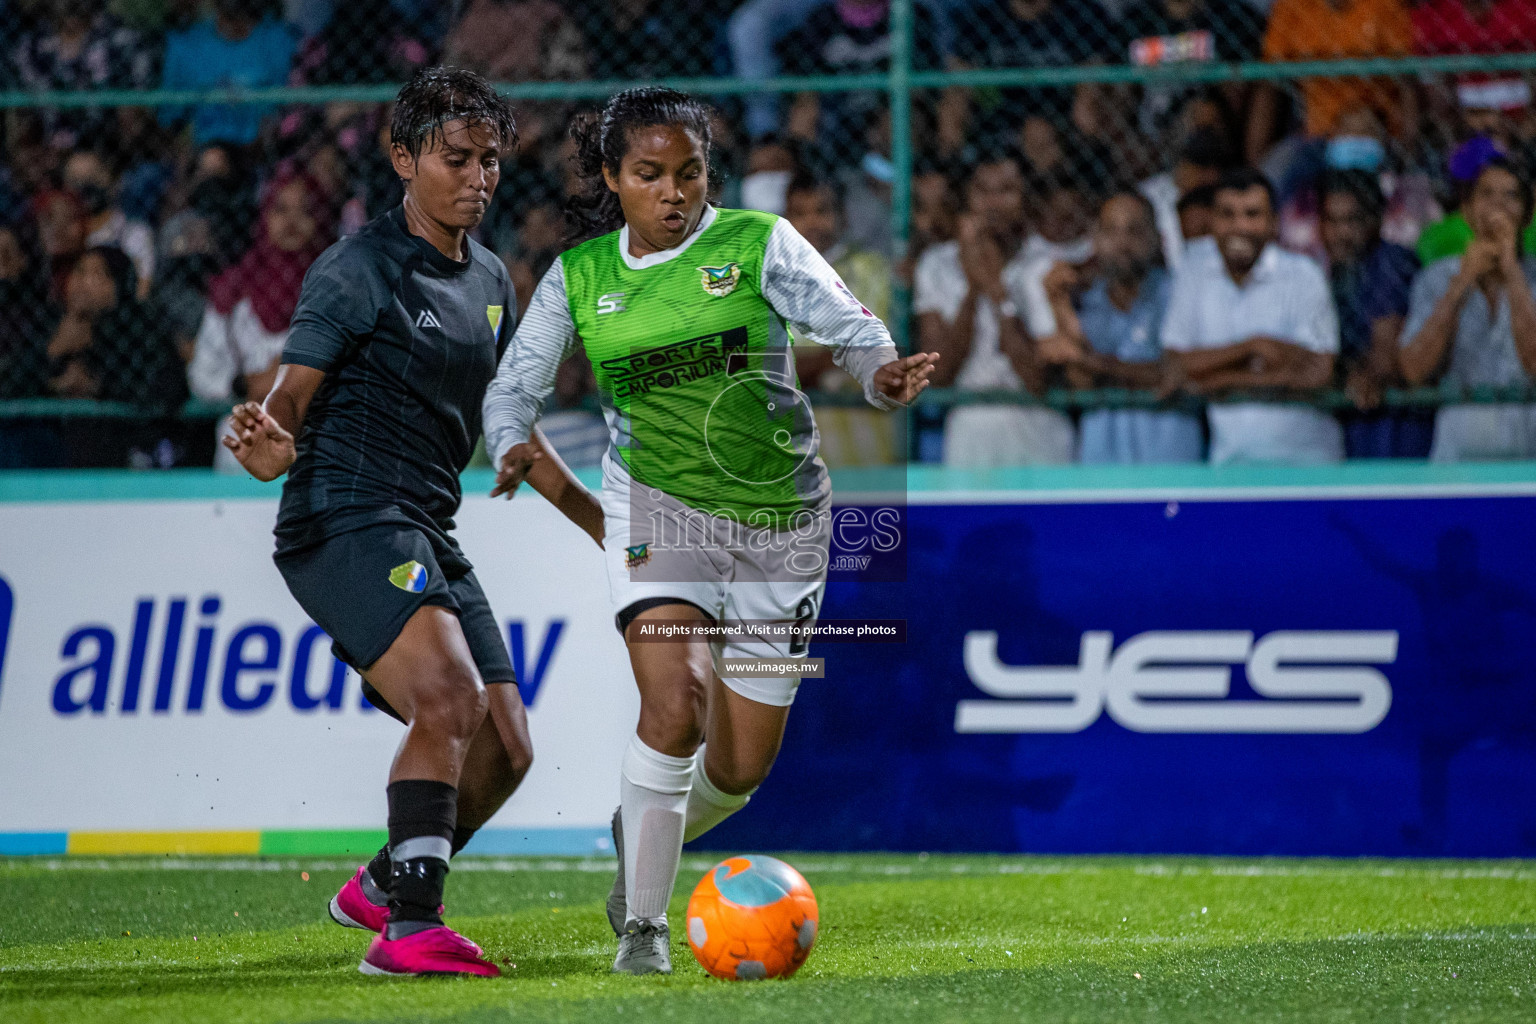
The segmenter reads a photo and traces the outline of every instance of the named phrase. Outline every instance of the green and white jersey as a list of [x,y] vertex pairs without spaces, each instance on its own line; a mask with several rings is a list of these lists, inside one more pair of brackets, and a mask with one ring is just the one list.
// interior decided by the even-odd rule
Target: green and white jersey
[[511,445],[525,441],[553,388],[557,367],[580,343],[592,363],[612,442],[604,465],[703,511],[753,525],[778,527],[799,510],[825,508],[831,491],[809,404],[798,390],[789,332],[833,348],[835,361],[862,383],[869,402],[886,410],[896,405],[872,387],[874,372],[897,355],[885,326],[859,303],[832,268],[788,222],[768,213],[710,208],[690,237],[674,249],[638,258],[629,254],[627,228],[583,243],[563,254],[540,282],[486,395],[484,413],[487,446],[497,462]]

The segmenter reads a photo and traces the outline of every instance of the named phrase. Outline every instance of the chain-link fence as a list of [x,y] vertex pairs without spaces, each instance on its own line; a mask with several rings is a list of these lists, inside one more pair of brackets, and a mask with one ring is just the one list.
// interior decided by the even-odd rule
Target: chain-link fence
[[[946,407],[960,402],[1042,403],[1060,410],[1187,405],[1199,389],[1094,362],[1108,257],[1093,251],[1105,199],[1127,189],[1147,198],[1159,262],[1172,270],[1211,250],[1212,186],[1231,167],[1260,167],[1274,186],[1279,243],[1324,265],[1343,346],[1334,385],[1285,395],[1351,416],[1427,422],[1422,409],[1442,401],[1529,398],[1524,341],[1470,370],[1451,357],[1409,380],[1393,357],[1415,267],[1463,252],[1484,230],[1460,211],[1479,169],[1501,153],[1523,168],[1535,151],[1536,0],[1066,0],[391,0],[369,5],[320,0],[0,0],[0,110],[4,111],[0,200],[0,465],[209,465],[217,411],[268,389],[305,268],[325,246],[400,201],[387,153],[388,99],[414,68],[441,61],[481,70],[514,97],[522,140],[478,237],[504,258],[523,300],[563,246],[563,200],[572,184],[565,124],[626,82],[669,80],[710,97],[719,112],[714,159],[718,201],[786,213],[906,344],[950,345],[960,357],[919,411],[909,451],[866,438],[847,442],[848,459],[939,458]],[[577,463],[601,448],[587,372],[573,363],[556,393]],[[838,406],[838,372],[809,352],[801,377],[824,406]],[[1350,192],[1360,210],[1329,207],[1335,192]],[[1099,354],[1134,363],[1132,345]],[[1018,457],[1063,458],[1061,446]]]

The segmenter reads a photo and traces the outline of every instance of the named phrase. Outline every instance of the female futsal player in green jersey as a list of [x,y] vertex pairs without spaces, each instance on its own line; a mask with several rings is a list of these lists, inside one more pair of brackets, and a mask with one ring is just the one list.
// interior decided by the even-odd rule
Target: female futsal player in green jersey
[[[707,107],[672,89],[645,88],[624,92],[572,128],[587,189],[572,205],[582,241],[559,258],[538,286],[486,396],[484,419],[488,447],[499,469],[497,493],[513,490],[542,456],[529,437],[561,363],[580,343],[592,363],[612,440],[603,464],[604,547],[617,626],[625,637],[642,702],[638,727],[622,758],[619,811],[613,825],[621,863],[607,912],[620,942],[613,970],[630,974],[671,971],[666,913],[683,845],[743,807],[773,764],[799,680],[793,660],[805,655],[805,643],[763,624],[814,624],[826,581],[831,489],[808,403],[797,390],[790,333],[827,345],[877,409],[898,409],[925,388],[936,355],[899,356],[884,325],[857,301],[835,272],[787,221],[769,214],[708,205],[710,128]],[[734,628],[726,637],[649,643],[658,621]],[[782,675],[732,673],[741,662],[777,662]]]

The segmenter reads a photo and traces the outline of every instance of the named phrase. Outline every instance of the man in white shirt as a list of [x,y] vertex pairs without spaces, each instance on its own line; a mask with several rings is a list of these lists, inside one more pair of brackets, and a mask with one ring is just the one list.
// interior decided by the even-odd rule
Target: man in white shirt
[[1162,332],[1163,348],[1173,353],[1193,389],[1214,399],[1208,410],[1212,463],[1242,461],[1331,462],[1343,459],[1342,431],[1337,421],[1326,412],[1298,404],[1219,400],[1224,393],[1259,391],[1304,392],[1325,387],[1332,378],[1339,345],[1337,319],[1325,274],[1311,259],[1282,250],[1274,243],[1277,221],[1272,187],[1260,172],[1247,168],[1226,173],[1216,188],[1212,243],[1193,242],[1175,279]]
[[[933,385],[969,391],[1044,391],[1044,378],[1022,319],[1023,301],[1005,282],[1020,275],[1026,257],[1022,246],[1025,224],[1022,171],[1011,157],[1000,157],[977,165],[968,184],[956,240],[931,246],[919,261],[915,273],[914,306],[922,349],[942,355],[931,379]],[[943,464],[967,467],[1071,462],[1075,435],[1070,419],[1051,409],[1011,404],[968,404],[951,409],[945,424]]]

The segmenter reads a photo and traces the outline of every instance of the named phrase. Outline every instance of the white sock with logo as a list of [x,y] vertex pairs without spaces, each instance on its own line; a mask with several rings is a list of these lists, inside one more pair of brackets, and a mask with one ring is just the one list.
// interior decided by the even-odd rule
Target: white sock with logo
[[655,751],[634,735],[625,750],[621,771],[621,814],[624,839],[627,916],[631,921],[660,919],[664,923],[679,864],[694,761],[693,757],[675,757]]
[[695,756],[692,773],[692,784],[687,804],[683,839],[685,843],[691,841],[704,834],[745,806],[756,788],[744,794],[736,795],[724,793],[708,778],[705,766],[706,746],[701,746]]

